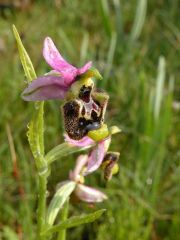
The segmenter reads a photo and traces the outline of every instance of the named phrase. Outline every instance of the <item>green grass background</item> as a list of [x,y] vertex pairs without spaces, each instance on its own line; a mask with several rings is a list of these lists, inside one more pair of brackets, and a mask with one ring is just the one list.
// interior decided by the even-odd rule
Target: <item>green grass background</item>
[[[180,56],[179,1],[175,0],[148,0],[146,9],[146,0],[129,1],[123,0],[90,0],[42,1],[38,0],[32,3],[26,10],[8,9],[1,10],[0,23],[0,239],[15,240],[20,239],[35,240],[35,216],[37,187],[36,171],[33,159],[28,146],[26,135],[27,125],[33,110],[31,103],[26,103],[20,98],[20,94],[26,85],[26,80],[21,66],[15,41],[12,32],[12,24],[15,24],[20,33],[24,44],[32,60],[38,76],[50,70],[42,56],[42,46],[45,36],[51,36],[62,54],[67,60],[77,66],[82,66],[87,60],[92,60],[95,67],[99,69],[104,78],[101,82],[97,82],[98,87],[104,88],[110,94],[110,99],[106,120],[109,125],[117,125],[122,128],[122,133],[114,137],[110,149],[121,152],[120,163],[120,172],[110,182],[105,183],[99,171],[88,178],[88,183],[94,186],[100,186],[109,196],[109,200],[92,208],[108,208],[107,213],[95,223],[69,230],[67,239],[75,240],[112,240],[148,240],[178,240],[180,236],[180,168],[179,164],[180,154],[179,120],[180,102],[180,86],[178,70],[180,69]],[[63,141],[63,128],[59,101],[47,101],[45,108],[45,136],[46,152]],[[73,167],[76,155],[62,159],[54,163],[48,187],[49,191],[48,201],[53,194],[57,183],[67,178],[69,169]],[[90,206],[78,203],[71,206],[70,215],[79,214],[83,212],[92,212]]]

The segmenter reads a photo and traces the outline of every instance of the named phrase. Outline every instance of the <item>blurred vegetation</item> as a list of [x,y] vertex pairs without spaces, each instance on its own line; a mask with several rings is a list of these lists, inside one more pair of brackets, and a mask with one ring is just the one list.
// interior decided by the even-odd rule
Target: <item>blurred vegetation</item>
[[[32,104],[21,101],[20,94],[26,85],[26,81],[21,66],[16,45],[12,32],[12,24],[16,25],[21,35],[24,44],[33,62],[39,76],[50,70],[41,55],[43,40],[47,35],[52,37],[64,57],[76,66],[80,66],[88,60],[93,60],[94,66],[98,68],[104,77],[103,81],[97,83],[98,87],[106,89],[110,95],[107,117],[108,125],[119,125],[123,130],[121,134],[113,138],[111,150],[121,151],[120,166],[120,172],[109,183],[105,183],[99,171],[88,179],[90,185],[100,185],[109,196],[109,200],[93,208],[108,208],[106,216],[92,224],[68,231],[68,239],[96,240],[107,240],[111,239],[120,240],[144,240],[148,239],[157,240],[177,240],[180,235],[180,168],[179,164],[180,154],[179,120],[180,102],[180,85],[178,81],[180,65],[179,57],[180,45],[179,14],[179,0],[151,0],[146,4],[146,0],[129,1],[121,0],[90,0],[38,1],[26,1],[26,6],[14,5],[15,1],[0,1],[0,131],[0,239],[14,240],[19,239],[34,239],[36,199],[36,174],[33,159],[29,149],[25,133],[32,113]],[[63,141],[63,129],[59,101],[48,101],[45,108],[46,122],[45,138],[47,151],[56,145]],[[53,165],[49,186],[49,195],[48,200],[53,193],[57,182],[66,178],[69,170],[74,164],[75,156],[62,159]],[[72,204],[71,214],[91,211],[90,207],[85,204]]]

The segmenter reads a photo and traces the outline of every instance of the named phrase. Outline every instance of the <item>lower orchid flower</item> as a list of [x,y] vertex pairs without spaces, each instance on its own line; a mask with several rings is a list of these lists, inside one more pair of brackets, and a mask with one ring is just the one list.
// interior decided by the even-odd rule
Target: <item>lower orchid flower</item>
[[[107,163],[105,169],[105,164],[103,164],[104,168],[103,166],[104,171],[113,170],[113,167],[117,166],[117,161],[120,153],[116,153],[112,152],[113,153],[108,155],[108,149],[110,145],[111,141],[111,135],[117,133],[121,131],[118,127],[115,126],[111,127],[108,131],[107,126],[104,127],[105,123],[101,129],[95,130],[90,132],[91,138],[87,136],[86,136],[80,140],[74,140],[70,138],[66,133],[65,136],[65,141],[71,145],[73,146],[82,147],[91,146],[93,147],[87,159],[87,165],[86,170],[83,175],[86,175],[97,170],[102,164],[104,162],[104,158],[105,160],[109,160],[108,164],[109,168],[107,168]],[[105,179],[110,179],[112,175],[109,171],[109,175],[108,173],[104,174],[106,175]],[[98,142],[92,140],[93,137],[96,141],[98,137]],[[109,156],[105,159],[106,155]],[[103,132],[102,129],[106,129]],[[114,159],[114,161],[111,160]]]
[[84,171],[86,167],[88,159],[88,155],[80,155],[77,160],[76,165],[73,171],[70,171],[69,178],[71,181],[75,181],[77,185],[74,191],[74,193],[78,199],[82,200],[82,201],[90,203],[101,202],[106,199],[107,199],[107,196],[105,194],[98,190],[85,185],[84,184]]
[[87,164],[86,175],[98,169],[100,166],[109,147],[111,141],[111,137],[110,136],[102,140],[97,143],[93,140],[87,136],[82,139],[78,141],[70,138],[65,133],[65,141],[69,143],[70,145],[80,147],[92,146],[93,148],[89,155],[87,159]]
[[[105,194],[98,190],[85,185],[84,184],[84,177],[91,173],[95,171],[96,171],[101,165],[104,171],[104,178],[107,180],[111,179],[112,175],[116,173],[117,173],[118,169],[117,161],[119,156],[119,153],[109,152],[107,152],[111,141],[111,136],[110,136],[105,139],[100,141],[93,149],[90,153],[89,155],[80,155],[77,160],[76,165],[73,171],[70,171],[69,176],[69,180],[72,181],[76,182],[76,187],[74,191],[74,193],[80,200],[91,203],[100,202],[108,198]],[[71,144],[76,141],[68,139],[71,141]],[[68,138],[66,136],[66,142]]]

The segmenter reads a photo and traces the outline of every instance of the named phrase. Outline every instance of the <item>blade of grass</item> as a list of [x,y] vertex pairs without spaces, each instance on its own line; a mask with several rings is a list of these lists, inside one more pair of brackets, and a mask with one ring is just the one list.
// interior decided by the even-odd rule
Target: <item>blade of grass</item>
[[132,28],[130,36],[130,41],[133,42],[137,40],[138,39],[140,35],[145,21],[147,9],[147,0],[138,0],[136,11],[135,17]]
[[87,52],[89,41],[89,36],[88,32],[85,32],[83,36],[83,38],[80,51],[80,61],[82,65],[86,60],[87,54]]
[[104,86],[107,86],[107,81],[110,75],[111,69],[112,71],[113,62],[115,54],[116,47],[117,41],[117,34],[114,32],[113,31],[111,38],[108,52],[107,59],[106,68],[104,74],[104,78],[103,82]]
[[154,112],[154,117],[156,121],[158,120],[160,112],[161,104],[163,96],[163,90],[165,78],[166,73],[165,68],[165,59],[164,57],[160,57],[159,60],[158,69],[158,73],[156,83],[156,91],[155,95]]
[[104,28],[108,37],[110,38],[112,33],[111,21],[110,17],[109,8],[108,1],[106,0],[100,0],[99,2],[98,0],[100,7],[100,14],[102,18]]
[[81,216],[78,216],[72,217],[65,221],[55,226],[54,226],[42,233],[42,235],[48,235],[59,231],[60,230],[71,228],[84,224],[86,224],[92,222],[93,222],[101,216],[106,210],[107,209],[102,209],[90,214],[85,214]]
[[86,147],[76,147],[69,144],[65,142],[66,143],[63,143],[55,147],[46,154],[45,159],[47,160],[48,164],[49,164],[56,160],[60,158],[76,152],[78,152],[86,150],[92,147],[91,145],[90,145]]
[[122,13],[121,8],[120,1],[118,0],[113,0],[114,4],[115,12],[116,21],[116,25],[117,33],[119,41],[123,41],[124,36],[123,27]]

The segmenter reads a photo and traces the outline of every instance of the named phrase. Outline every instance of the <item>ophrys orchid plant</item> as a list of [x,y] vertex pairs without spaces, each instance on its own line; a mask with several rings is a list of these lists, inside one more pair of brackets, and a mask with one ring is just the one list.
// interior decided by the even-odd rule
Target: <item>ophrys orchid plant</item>
[[[47,37],[44,42],[43,55],[47,63],[51,66],[52,70],[39,77],[37,77],[30,59],[22,43],[15,26],[12,26],[17,43],[20,57],[26,77],[28,81],[28,85],[22,93],[22,98],[26,101],[35,101],[35,106],[33,115],[28,127],[28,138],[31,150],[34,157],[37,168],[38,178],[38,187],[39,191],[38,195],[37,228],[37,240],[51,239],[53,235],[57,240],[65,240],[66,236],[66,229],[93,221],[102,215],[105,209],[98,210],[90,214],[76,216],[68,218],[68,205],[73,194],[79,201],[96,204],[109,198],[107,195],[99,190],[85,184],[85,180],[89,175],[99,169],[103,171],[105,181],[110,180],[113,175],[118,172],[118,163],[119,153],[115,152],[108,152],[112,134],[119,132],[118,127],[108,127],[104,121],[109,95],[101,90],[97,90],[94,83],[94,79],[103,79],[97,69],[92,68],[92,62],[86,63],[83,67],[77,68],[68,63],[60,54],[54,44],[51,38]],[[64,127],[65,131],[64,136],[65,142],[55,147],[46,154],[44,150],[44,100],[57,99],[63,100],[62,107],[62,112],[64,119]],[[66,180],[58,184],[57,190],[48,207],[46,201],[47,181],[50,176],[50,170],[52,162],[59,159],[63,156],[80,151],[89,151],[88,153],[79,156],[75,164],[74,170],[70,170]]]

